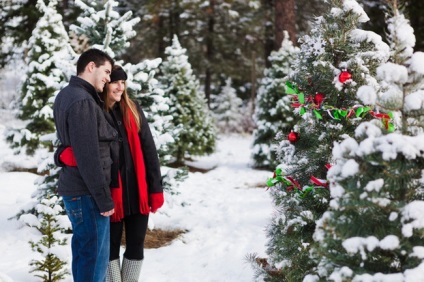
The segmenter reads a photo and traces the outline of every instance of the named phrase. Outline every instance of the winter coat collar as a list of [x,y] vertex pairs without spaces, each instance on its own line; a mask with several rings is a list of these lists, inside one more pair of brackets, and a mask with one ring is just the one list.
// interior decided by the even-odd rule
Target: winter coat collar
[[69,84],[72,85],[83,88],[84,89],[92,96],[96,103],[102,106],[104,102],[100,97],[96,90],[94,86],[87,81],[77,76],[72,75]]

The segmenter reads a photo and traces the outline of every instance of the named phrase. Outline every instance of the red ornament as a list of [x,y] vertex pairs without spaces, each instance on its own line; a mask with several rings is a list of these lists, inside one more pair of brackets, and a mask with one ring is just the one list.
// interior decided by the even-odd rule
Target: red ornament
[[288,134],[288,140],[292,143],[294,143],[298,141],[300,137],[299,134],[299,133],[292,131]]
[[352,77],[351,73],[345,70],[346,71],[342,71],[339,76],[339,81],[342,83],[344,83],[348,80],[352,78]]
[[313,99],[314,103],[318,105],[319,107],[325,98],[325,95],[322,93],[317,92]]

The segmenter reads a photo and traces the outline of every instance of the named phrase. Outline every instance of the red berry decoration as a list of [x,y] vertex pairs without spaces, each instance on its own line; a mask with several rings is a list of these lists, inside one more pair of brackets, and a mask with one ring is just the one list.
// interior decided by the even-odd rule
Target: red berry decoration
[[326,96],[322,93],[317,92],[316,95],[315,95],[313,100],[315,104],[317,104],[319,107],[323,101],[325,97]]
[[352,77],[351,73],[345,70],[346,71],[342,71],[339,76],[339,81],[342,83],[344,83],[348,80],[352,78]]
[[294,143],[299,140],[300,137],[298,133],[293,131],[291,131],[288,135],[288,140],[292,143]]

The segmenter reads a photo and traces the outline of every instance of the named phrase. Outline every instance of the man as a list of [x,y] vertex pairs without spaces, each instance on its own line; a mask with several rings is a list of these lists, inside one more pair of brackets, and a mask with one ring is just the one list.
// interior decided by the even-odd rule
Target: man
[[[112,58],[101,50],[91,49],[80,55],[77,64],[77,76],[72,76],[68,86],[59,92],[55,100],[53,110],[57,133],[62,147],[68,148],[60,157],[66,158],[66,152],[71,152],[75,157],[75,166],[63,166],[58,180],[58,194],[62,196],[67,214],[71,222],[73,231],[72,242],[72,274],[75,282],[104,282],[105,278],[109,256],[109,241],[110,233],[109,216],[114,213],[114,205],[110,194],[111,171],[111,149],[117,138],[117,132],[113,126],[113,121],[108,121],[102,109],[98,92],[102,92],[105,84],[110,81],[110,74],[114,62]],[[58,154],[56,154],[56,163],[58,160]]]

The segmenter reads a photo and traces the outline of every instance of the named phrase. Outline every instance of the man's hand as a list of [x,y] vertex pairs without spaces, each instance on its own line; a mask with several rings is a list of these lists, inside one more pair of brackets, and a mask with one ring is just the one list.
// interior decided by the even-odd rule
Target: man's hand
[[101,215],[107,217],[111,216],[114,212],[114,209],[111,210],[106,212],[101,213]]

